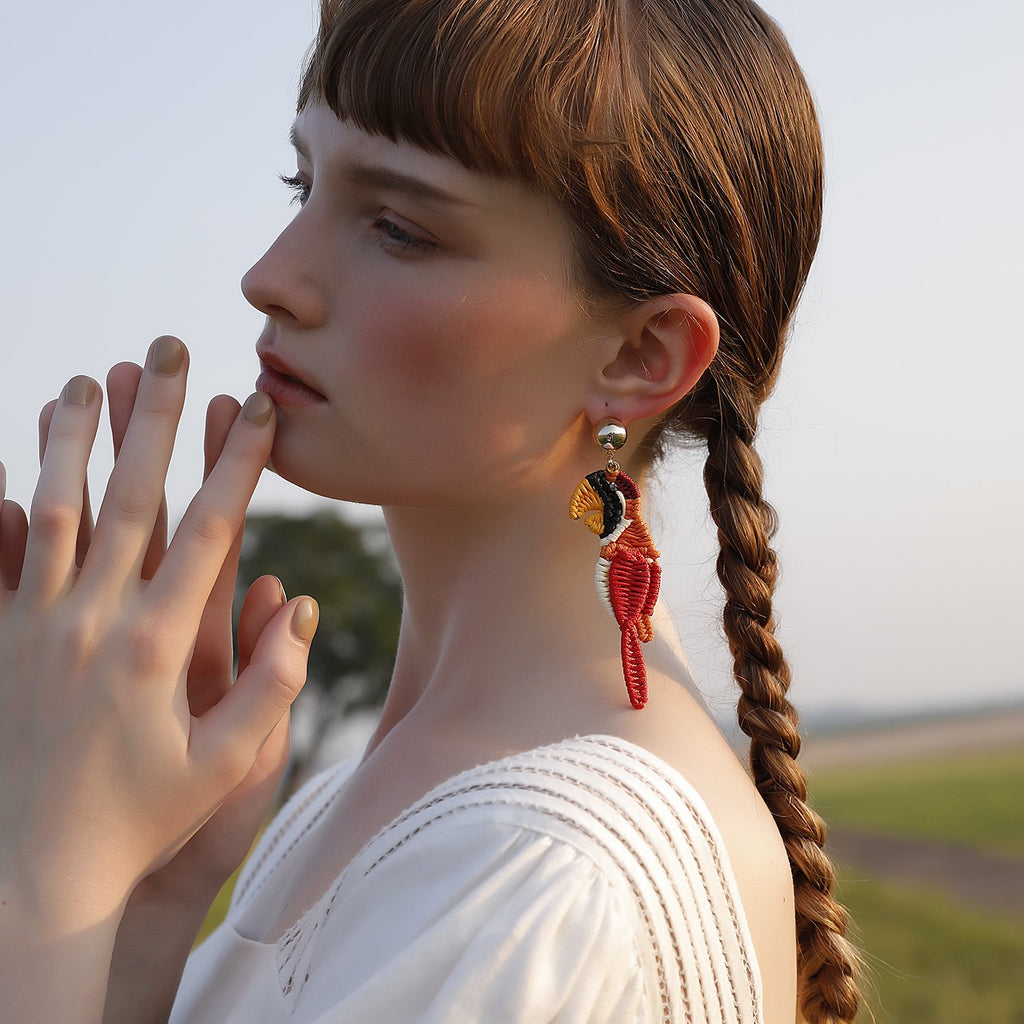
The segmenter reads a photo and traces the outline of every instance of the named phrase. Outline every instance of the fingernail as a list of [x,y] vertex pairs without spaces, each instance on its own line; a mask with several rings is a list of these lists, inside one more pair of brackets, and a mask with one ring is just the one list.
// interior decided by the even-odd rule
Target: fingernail
[[279,591],[279,601],[282,606],[287,602],[286,592],[282,582],[279,578],[275,577]]
[[154,341],[151,347],[149,365],[151,370],[162,375],[173,376],[181,369],[185,355],[185,347],[178,339],[171,336],[162,336]]
[[80,406],[88,406],[95,399],[97,392],[97,385],[90,377],[80,375],[73,378],[68,382],[62,394],[63,400],[66,404]]
[[319,618],[319,611],[317,603],[311,598],[306,597],[298,602],[293,613],[292,630],[295,636],[304,642],[308,643],[312,641],[317,629]]
[[274,406],[269,396],[262,392],[256,392],[249,397],[244,404],[242,411],[243,418],[247,421],[256,425],[261,426],[267,423],[272,413]]

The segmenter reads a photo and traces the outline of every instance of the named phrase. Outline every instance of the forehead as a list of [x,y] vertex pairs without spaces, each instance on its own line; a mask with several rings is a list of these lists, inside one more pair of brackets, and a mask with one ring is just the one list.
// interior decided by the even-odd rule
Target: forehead
[[310,162],[315,170],[334,170],[369,184],[372,177],[379,184],[393,186],[416,195],[417,199],[455,206],[495,207],[529,198],[551,208],[554,204],[514,181],[471,170],[453,158],[430,152],[406,140],[394,140],[367,132],[348,121],[339,119],[326,104],[318,103],[309,106],[299,113],[291,129],[291,139],[300,157]]

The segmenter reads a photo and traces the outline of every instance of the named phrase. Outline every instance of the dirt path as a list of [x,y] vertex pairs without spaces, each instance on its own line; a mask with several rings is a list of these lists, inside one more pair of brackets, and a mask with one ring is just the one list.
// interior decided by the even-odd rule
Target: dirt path
[[970,715],[913,722],[903,722],[887,726],[821,734],[812,733],[808,738],[801,759],[810,770],[865,766],[890,761],[905,761],[1024,745],[1024,707]]
[[939,889],[967,906],[1024,922],[1024,862],[964,846],[888,836],[834,827],[829,832],[830,852],[836,862],[870,879],[887,881],[906,886]]
[[[830,852],[839,864],[851,868],[855,874],[900,885],[938,889],[971,908],[1024,922],[1024,861],[961,845],[890,836],[838,826],[829,829]],[[1024,708],[918,722],[906,722],[878,728],[809,736],[802,759],[810,771],[853,768],[1024,746]]]

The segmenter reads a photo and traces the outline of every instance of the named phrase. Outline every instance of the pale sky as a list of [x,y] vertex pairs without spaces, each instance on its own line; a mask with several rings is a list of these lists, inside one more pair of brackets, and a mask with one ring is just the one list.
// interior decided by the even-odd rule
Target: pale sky
[[[863,0],[857,4],[800,0],[766,2],[789,36],[819,102],[829,161],[825,232],[778,390],[764,413],[768,495],[780,511],[780,634],[795,669],[795,703],[809,712],[930,710],[1024,696],[1024,674],[1012,639],[1022,632],[1024,562],[1024,336],[1020,314],[1024,201],[1021,197],[1024,6],[1013,0]],[[287,138],[301,58],[315,28],[311,0],[181,0],[161,6],[114,0],[10,6],[0,41],[4,138],[0,275],[4,320],[0,456],[9,469],[9,495],[28,500],[34,476],[36,414],[76,372],[102,377],[114,361],[142,358],[153,336],[175,332],[193,352],[190,397],[169,486],[172,515],[180,513],[199,479],[203,409],[214,393],[249,394],[257,370],[253,349],[262,318],[239,295],[238,280],[292,213],[276,174],[294,170]],[[695,454],[666,468],[651,521],[662,523],[667,602],[679,620],[700,683],[717,706],[731,702],[710,527]],[[315,500],[267,474],[254,501],[257,509],[308,509]]]

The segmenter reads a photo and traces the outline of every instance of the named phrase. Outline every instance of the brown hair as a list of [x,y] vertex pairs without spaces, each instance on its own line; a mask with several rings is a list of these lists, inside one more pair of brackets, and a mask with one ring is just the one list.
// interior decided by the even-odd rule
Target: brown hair
[[337,114],[364,129],[453,157],[471,169],[512,177],[559,200],[574,224],[582,280],[592,294],[629,301],[682,292],[702,297],[716,312],[722,329],[719,353],[697,387],[648,438],[648,456],[656,456],[672,433],[707,443],[705,481],[721,545],[717,568],[726,596],[724,622],[740,689],[739,722],[749,737],[752,778],[774,815],[789,854],[795,886],[801,1010],[811,1024],[853,1020],[858,1004],[853,951],[844,938],[846,913],[832,897],[834,870],[823,852],[824,823],[807,805],[796,713],[786,697],[791,675],[774,632],[772,600],[778,566],[770,542],[777,520],[762,494],[762,465],[753,447],[759,407],[775,384],[789,322],[817,244],[821,217],[822,152],[813,102],[795,59],[775,23],[747,0],[323,0],[320,30],[300,87],[299,108],[323,97]]

